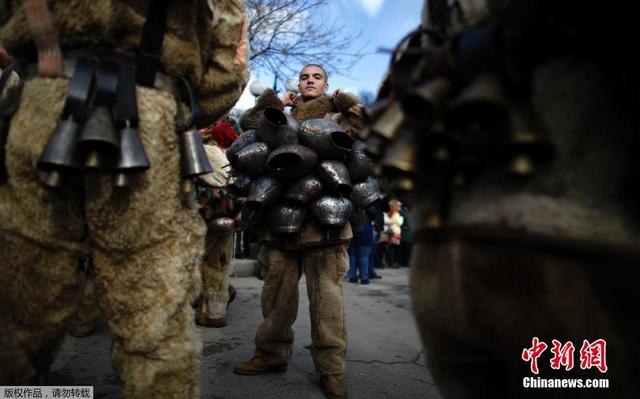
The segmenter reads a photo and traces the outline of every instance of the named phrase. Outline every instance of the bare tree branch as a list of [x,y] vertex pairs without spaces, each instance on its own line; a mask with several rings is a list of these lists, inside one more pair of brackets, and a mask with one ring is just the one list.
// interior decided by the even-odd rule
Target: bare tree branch
[[327,14],[328,0],[246,0],[246,6],[249,17],[249,42],[251,49],[250,63],[253,70],[264,70],[282,80],[298,72],[297,68],[306,63],[321,63],[331,74],[335,73],[346,76],[355,63],[365,54],[364,49],[366,42],[354,49],[354,44],[360,40],[361,33],[349,33],[336,21],[328,21],[324,18],[316,18]]

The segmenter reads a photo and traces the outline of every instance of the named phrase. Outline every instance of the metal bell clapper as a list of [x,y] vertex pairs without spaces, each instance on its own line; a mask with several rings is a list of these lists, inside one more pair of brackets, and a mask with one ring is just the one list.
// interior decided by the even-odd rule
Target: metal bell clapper
[[515,176],[526,177],[532,176],[535,172],[536,165],[547,161],[553,156],[553,149],[551,144],[545,137],[543,128],[534,111],[528,102],[512,102],[509,108],[509,113],[511,125],[511,130],[508,136],[505,144],[508,161],[509,162],[508,169],[509,173]]

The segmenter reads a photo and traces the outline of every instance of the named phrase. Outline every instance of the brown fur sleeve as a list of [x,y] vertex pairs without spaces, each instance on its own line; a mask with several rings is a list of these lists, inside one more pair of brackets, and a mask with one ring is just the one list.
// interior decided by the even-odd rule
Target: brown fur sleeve
[[243,131],[250,129],[256,129],[258,126],[258,122],[262,112],[267,108],[275,108],[280,110],[284,110],[284,105],[272,89],[267,89],[263,94],[259,96],[254,107],[245,111],[240,120],[240,125]]
[[358,132],[362,129],[364,121],[364,106],[354,97],[345,93],[339,93],[333,100],[336,107],[340,112],[339,122],[346,132],[353,136],[356,136]]

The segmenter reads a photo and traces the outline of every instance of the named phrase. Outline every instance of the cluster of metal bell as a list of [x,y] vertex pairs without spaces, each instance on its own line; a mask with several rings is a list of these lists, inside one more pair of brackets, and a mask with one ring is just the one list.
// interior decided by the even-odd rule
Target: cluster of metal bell
[[[490,73],[477,74],[470,79],[456,79],[455,65],[445,65],[450,56],[441,48],[422,48],[413,59],[403,62],[418,66],[414,72],[418,83],[392,88],[365,111],[370,123],[359,135],[365,142],[367,153],[376,159],[376,172],[391,178],[391,190],[401,195],[416,195],[414,202],[421,207],[417,230],[436,230],[443,227],[448,204],[453,189],[469,184],[473,176],[481,169],[495,166],[512,177],[525,178],[534,175],[537,166],[549,160],[552,155],[552,148],[532,107],[525,99],[515,99],[507,95],[499,75]],[[394,80],[394,72],[392,67],[391,84],[405,83],[401,76]],[[407,75],[406,70],[399,69],[398,74]]]
[[114,186],[126,186],[128,182],[128,173],[149,168],[149,163],[145,152],[136,130],[129,123],[117,130],[114,124],[111,110],[106,107],[100,106],[94,108],[86,121],[78,121],[71,117],[59,121],[38,161],[38,167],[46,173],[42,183],[53,188],[61,187],[64,175],[72,174],[83,168],[97,170],[114,170]]
[[364,151],[364,141],[355,141],[337,123],[324,119],[312,119],[299,124],[292,116],[273,108],[269,108],[264,111],[257,129],[244,132],[227,150],[227,155],[236,176],[231,188],[235,195],[247,197],[241,215],[242,228],[257,228],[266,221],[274,233],[297,233],[310,217],[314,217],[326,229],[338,229],[344,226],[351,220],[357,220],[364,209],[381,197],[377,180],[373,176],[373,161]]
[[[143,171],[151,167],[136,128],[127,123],[116,130],[110,109],[96,106],[83,126],[72,118],[60,120],[57,125],[38,161],[38,167],[45,172],[43,183],[52,188],[61,187],[63,176],[75,173],[83,168],[91,170],[109,170],[114,174],[113,183],[114,187],[127,187],[130,183],[130,177],[132,173]],[[212,168],[206,156],[201,137],[197,129],[190,129],[180,134],[181,163],[182,176],[187,184],[183,185],[183,191],[192,191],[193,185],[189,184],[195,176],[212,172]]]

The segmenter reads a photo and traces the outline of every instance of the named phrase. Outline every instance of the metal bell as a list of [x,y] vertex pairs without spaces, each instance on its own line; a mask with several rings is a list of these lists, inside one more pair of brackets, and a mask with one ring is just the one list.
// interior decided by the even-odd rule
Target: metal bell
[[119,146],[118,136],[113,121],[111,110],[105,106],[95,106],[85,124],[78,142],[78,148],[85,158],[84,161],[84,166],[88,168],[103,168],[112,166],[116,163]]
[[214,235],[221,236],[229,235],[234,232],[235,223],[234,219],[227,217],[220,217],[211,221],[208,225],[208,231],[212,232]]
[[452,105],[446,112],[445,118],[446,130],[458,132],[470,140],[475,140],[477,136],[483,141],[495,141],[506,134],[509,124],[506,95],[498,78],[494,75],[487,74],[479,76],[474,80],[452,101]]
[[325,228],[332,229],[337,229],[341,228],[347,224],[353,213],[353,206],[350,200],[346,198],[339,198],[328,196],[322,196],[315,199],[311,202],[310,209],[316,218]]
[[426,118],[431,118],[439,107],[440,108],[446,99],[451,89],[451,83],[449,79],[445,78],[436,78],[426,82],[409,91],[402,99],[402,107],[408,116],[413,119],[417,119],[419,123],[424,124]]
[[536,165],[550,159],[553,154],[553,149],[551,143],[544,137],[542,125],[532,108],[529,104],[512,102],[509,108],[509,112],[511,124],[511,131],[507,139],[506,146],[507,157],[509,158],[509,172],[514,175],[525,177],[530,176],[534,173]]
[[253,181],[250,185],[245,206],[250,209],[255,210],[263,210],[276,203],[276,202],[281,196],[283,189],[282,183],[269,176],[260,176]]
[[266,163],[267,169],[272,176],[279,179],[288,180],[296,179],[309,173],[317,163],[317,156],[316,152],[309,148],[298,144],[287,144],[277,148],[269,154]]
[[181,173],[184,180],[182,187],[183,191],[188,192],[193,191],[193,178],[199,175],[210,173],[213,171],[212,167],[207,157],[200,133],[195,127],[182,132],[180,136],[181,166]]
[[248,145],[257,142],[257,130],[248,130],[244,132],[227,148],[226,153],[227,157],[233,168],[237,168],[237,153],[241,150]]
[[344,160],[353,147],[353,140],[349,134],[338,124],[332,121],[325,119],[310,119],[301,123],[299,133],[300,143],[316,151],[318,155],[321,159],[331,159]]
[[389,146],[380,162],[383,169],[383,174],[390,176],[407,175],[415,176],[418,174],[420,161],[419,156],[419,144],[417,146],[416,135],[413,129],[403,129],[401,133]]
[[239,175],[234,178],[232,183],[228,186],[230,191],[234,196],[239,197],[245,197],[247,194],[252,180],[251,177],[244,175]]
[[80,134],[80,125],[70,117],[68,119],[60,120],[57,125],[37,162],[37,167],[47,173],[42,182],[48,187],[57,188],[61,186],[62,180],[62,173],[80,168],[80,163],[77,148],[77,144]]
[[259,138],[273,148],[287,144],[298,144],[298,135],[299,123],[289,114],[287,114],[275,108],[268,108],[263,111],[257,132]]
[[282,202],[273,206],[266,214],[266,218],[273,232],[278,234],[299,232],[307,219],[308,209],[303,205],[291,202]]
[[373,173],[373,168],[374,162],[372,158],[368,156],[365,150],[365,142],[359,140],[354,143],[352,151],[349,155],[347,163],[351,178],[353,182],[361,181]]
[[119,137],[120,139],[120,156],[117,164],[115,168],[116,172],[113,184],[116,187],[125,187],[129,185],[129,174],[133,172],[137,172],[145,170],[149,168],[150,164],[143,145],[136,129],[132,128],[128,122],[120,131]]
[[269,148],[266,143],[260,142],[256,142],[246,146],[236,154],[236,170],[240,173],[250,176],[260,176],[263,172],[265,163],[269,153]]
[[353,186],[353,190],[350,197],[352,202],[355,207],[363,209],[366,208],[372,204],[382,196],[380,192],[379,186],[377,180],[372,177],[368,177],[366,180],[356,184]]
[[319,163],[317,169],[316,173],[322,182],[324,187],[334,194],[341,196],[347,196],[352,192],[353,188],[347,167],[342,162],[335,160],[324,160]]
[[371,126],[371,130],[366,142],[367,146],[366,147],[368,153],[376,158],[382,154],[387,143],[395,138],[398,131],[404,120],[405,116],[399,103],[396,101],[389,104],[385,111],[375,121]]
[[291,183],[285,190],[283,194],[283,198],[299,202],[300,203],[305,203],[316,197],[322,193],[323,187],[322,182],[316,177],[312,175],[308,175]]

